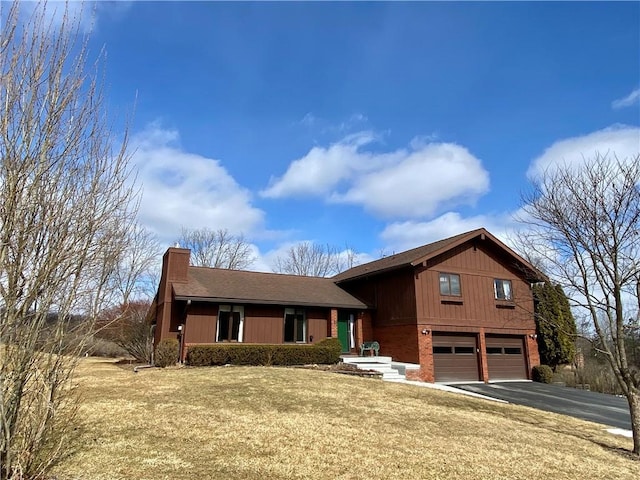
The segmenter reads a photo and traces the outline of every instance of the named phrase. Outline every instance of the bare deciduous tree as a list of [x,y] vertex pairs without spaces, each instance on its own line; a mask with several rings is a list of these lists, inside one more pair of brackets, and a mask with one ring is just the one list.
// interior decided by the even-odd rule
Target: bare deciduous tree
[[640,272],[640,153],[629,159],[619,159],[612,155],[596,155],[593,159],[587,159],[579,166],[562,165],[549,169],[535,180],[532,191],[524,197],[523,215],[521,221],[530,227],[519,235],[520,247],[541,261],[545,271],[564,288],[573,304],[588,316],[597,336],[597,347],[606,357],[622,390],[627,398],[631,415],[635,454],[640,456],[640,372],[628,361],[625,340],[630,337],[626,334],[629,320],[637,310],[640,301],[638,287]]
[[157,277],[161,266],[158,261],[161,256],[161,248],[157,239],[148,229],[137,223],[130,225],[126,233],[125,247],[121,254],[119,262],[113,271],[110,280],[112,286],[111,291],[115,298],[112,304],[127,304],[131,301],[147,300],[153,297],[159,282]]
[[349,268],[353,267],[356,263],[356,254],[351,248],[347,248],[342,253],[337,247],[309,242],[301,242],[289,248],[284,256],[280,256],[275,259],[274,266],[274,271],[278,273],[283,273],[306,276],[327,277],[335,275]]
[[146,316],[151,304],[149,300],[136,300],[129,302],[125,302],[117,306],[109,308],[99,314],[96,325],[96,336],[112,342],[123,349],[138,361],[147,363],[151,362],[153,346],[151,332],[151,326],[146,320]]
[[242,235],[234,235],[225,229],[212,230],[207,228],[189,230],[183,228],[179,242],[180,247],[191,249],[191,264],[195,266],[202,266],[238,270],[247,269],[255,260],[251,247]]
[[127,136],[114,140],[106,116],[101,88],[99,63],[88,65],[87,41],[78,35],[78,22],[65,15],[61,23],[51,22],[46,5],[38,5],[28,20],[20,18],[16,1],[4,13],[0,36],[0,480],[41,477],[61,458],[73,436],[74,423],[70,420],[77,405],[70,382],[78,357],[91,330],[85,323],[75,336],[70,330],[79,328],[73,318],[85,318],[89,323],[111,298],[111,277],[121,260],[127,234],[135,214],[135,192],[131,186]]
[[159,242],[156,237],[143,226],[134,222],[125,233],[124,247],[108,279],[109,285],[105,292],[111,298],[105,297],[106,309],[98,313],[95,336],[112,342],[124,349],[138,361],[151,362],[152,342],[150,327],[146,322],[146,315],[156,291],[161,266],[158,261],[161,254]]

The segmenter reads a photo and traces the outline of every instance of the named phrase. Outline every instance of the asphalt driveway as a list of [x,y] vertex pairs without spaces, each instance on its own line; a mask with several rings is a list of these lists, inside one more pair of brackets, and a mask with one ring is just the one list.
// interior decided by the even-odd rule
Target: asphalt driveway
[[538,409],[567,415],[627,430],[631,430],[631,424],[628,404],[626,398],[571,388],[533,382],[499,382],[487,384],[476,383],[464,384],[456,384],[451,386],[458,388],[507,401],[511,403],[523,405]]

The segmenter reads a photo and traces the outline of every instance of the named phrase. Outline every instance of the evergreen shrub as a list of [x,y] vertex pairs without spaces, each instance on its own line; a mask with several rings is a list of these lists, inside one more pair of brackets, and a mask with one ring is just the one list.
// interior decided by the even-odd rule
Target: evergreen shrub
[[189,346],[186,357],[186,363],[191,366],[217,366],[229,364],[236,365],[273,365],[286,366],[310,364],[334,364],[339,361],[341,350],[340,342],[336,339],[329,338],[312,345],[304,344],[223,344],[193,345]]
[[547,365],[538,365],[533,367],[532,372],[532,377],[533,381],[543,383],[552,383],[553,379],[553,371],[551,367]]
[[165,339],[160,341],[156,347],[155,354],[155,366],[163,368],[177,364],[179,353],[179,342],[175,339]]

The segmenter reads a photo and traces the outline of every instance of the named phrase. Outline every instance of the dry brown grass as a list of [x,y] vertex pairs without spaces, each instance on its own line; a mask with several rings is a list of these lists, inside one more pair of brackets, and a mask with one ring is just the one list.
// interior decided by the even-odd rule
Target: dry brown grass
[[81,409],[87,423],[82,450],[56,470],[59,479],[202,479],[213,478],[250,479],[330,478],[349,479],[631,479],[640,476],[640,464],[625,453],[631,448],[631,440],[606,433],[603,426],[553,414],[427,389],[310,370],[256,367],[146,369],[136,374],[103,359],[86,359],[78,372],[84,397]]

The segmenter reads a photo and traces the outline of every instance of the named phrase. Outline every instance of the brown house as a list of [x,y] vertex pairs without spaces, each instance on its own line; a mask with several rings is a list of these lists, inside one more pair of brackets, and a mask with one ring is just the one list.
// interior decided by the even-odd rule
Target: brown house
[[268,343],[313,343],[328,337],[340,336],[345,352],[354,351],[363,340],[362,322],[369,325],[368,306],[336,285],[331,279],[189,266],[190,250],[170,247],[164,255],[162,275],[152,314],[155,319],[154,343],[166,338],[180,339],[183,358],[190,345],[223,342]]
[[357,266],[330,279],[188,266],[190,250],[170,248],[164,256],[162,276],[155,304],[155,342],[171,337],[181,339],[183,358],[190,345],[220,342],[269,343],[313,343],[327,337],[339,337],[345,354],[355,354],[363,341],[379,341],[381,355],[392,357],[394,361],[417,364],[420,368],[406,371],[416,379],[442,382],[530,378],[531,368],[539,363],[535,331],[531,283],[542,280],[540,274],[529,264],[483,228]]

